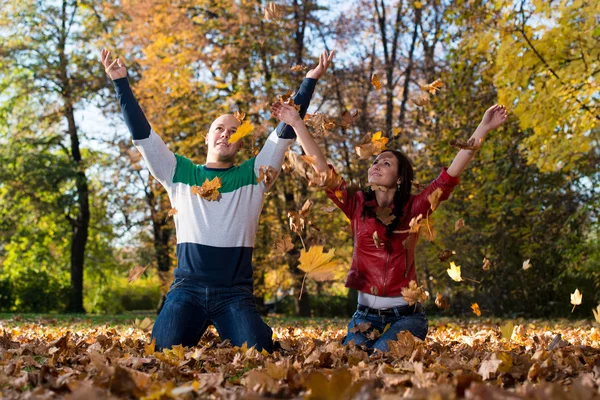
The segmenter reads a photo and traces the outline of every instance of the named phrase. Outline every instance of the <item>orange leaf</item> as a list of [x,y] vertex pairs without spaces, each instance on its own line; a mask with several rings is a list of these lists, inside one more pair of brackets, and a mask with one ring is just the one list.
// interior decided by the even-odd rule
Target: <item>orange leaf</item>
[[481,312],[477,303],[473,303],[471,307],[475,315],[476,314],[477,316],[481,316]]
[[205,181],[201,186],[192,186],[192,194],[198,195],[205,199],[209,201],[215,201],[219,198],[220,194],[218,190],[221,186],[221,180],[219,177],[215,177],[213,180],[209,181],[208,178]]
[[372,76],[371,81],[372,84],[376,90],[380,90],[382,88],[382,84],[378,76],[374,73]]

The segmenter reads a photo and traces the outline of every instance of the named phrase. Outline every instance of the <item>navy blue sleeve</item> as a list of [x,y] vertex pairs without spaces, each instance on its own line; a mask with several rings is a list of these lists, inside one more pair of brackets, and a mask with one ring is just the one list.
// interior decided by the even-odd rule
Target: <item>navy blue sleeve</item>
[[[308,108],[318,79],[305,78],[294,98],[295,104],[300,105],[300,109],[299,114],[301,118],[305,117]],[[282,122],[280,122],[276,129],[278,137],[286,139],[293,139],[297,137],[292,127]]]
[[134,140],[146,139],[150,136],[151,128],[142,110],[134,96],[128,81],[127,76],[113,81],[121,109],[122,114],[126,124]]

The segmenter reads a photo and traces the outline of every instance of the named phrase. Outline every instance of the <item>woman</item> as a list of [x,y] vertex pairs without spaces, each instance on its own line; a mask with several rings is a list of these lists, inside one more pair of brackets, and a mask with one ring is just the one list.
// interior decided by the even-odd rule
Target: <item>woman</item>
[[[295,110],[291,107],[277,102],[272,108],[272,115],[293,127],[306,154],[316,158],[315,171],[327,179],[326,194],[345,214],[351,221],[354,244],[352,263],[345,286],[359,290],[358,308],[348,326],[348,334],[343,344],[351,342],[383,351],[389,351],[388,340],[396,340],[397,332],[408,331],[424,341],[428,330],[428,323],[421,303],[409,305],[401,294],[403,288],[409,287],[409,282],[417,280],[414,258],[417,235],[411,227],[411,222],[425,220],[437,206],[438,202],[447,199],[459,181],[459,177],[474,155],[475,150],[461,149],[448,169],[443,168],[439,176],[417,195],[411,194],[413,171],[410,161],[400,151],[386,150],[379,154],[368,171],[368,181],[371,189],[354,192],[346,189],[346,184],[327,163],[322,153]],[[471,138],[472,143],[480,144],[488,133],[502,124],[508,118],[505,106],[495,105],[486,111],[484,117]],[[370,329],[362,333],[358,324],[370,322]],[[376,328],[382,335],[378,338],[369,333]],[[386,219],[386,207],[390,209],[393,220]],[[427,229],[425,221],[421,229]]]

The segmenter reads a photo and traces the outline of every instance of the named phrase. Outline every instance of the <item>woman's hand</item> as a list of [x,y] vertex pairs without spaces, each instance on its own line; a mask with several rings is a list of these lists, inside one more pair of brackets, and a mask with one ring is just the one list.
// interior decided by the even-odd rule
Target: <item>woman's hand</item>
[[285,123],[293,127],[299,124],[304,124],[302,119],[295,108],[292,106],[281,102],[277,102],[271,106],[271,112],[272,116]]
[[107,74],[112,80],[116,80],[122,78],[127,77],[127,71],[125,66],[122,61],[118,58],[114,60],[111,59],[111,52],[104,48],[101,51],[101,60]]
[[504,123],[507,119],[507,111],[505,107],[497,104],[487,109],[480,124],[480,126],[488,132],[495,129]]

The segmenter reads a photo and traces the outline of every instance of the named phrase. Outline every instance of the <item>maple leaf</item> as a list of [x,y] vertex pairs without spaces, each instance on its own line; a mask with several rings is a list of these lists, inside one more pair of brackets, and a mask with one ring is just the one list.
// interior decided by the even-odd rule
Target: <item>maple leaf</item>
[[404,287],[401,292],[402,295],[409,305],[412,305],[418,302],[422,303],[426,301],[429,297],[428,293],[424,290],[423,286],[418,286],[415,280],[411,280],[408,287]]
[[353,109],[355,110],[348,111],[344,111],[341,116],[339,124],[343,129],[348,129],[352,126],[353,126],[357,119],[360,113],[359,110]]
[[570,295],[571,300],[571,304],[573,304],[573,306],[572,313],[577,305],[581,305],[582,299],[582,294],[578,291],[580,290],[576,289],[575,292]]
[[474,151],[478,150],[482,147],[482,143],[483,141],[481,138],[476,144],[475,138],[471,138],[466,142],[465,142],[459,139],[454,139],[450,141],[450,145],[460,150],[470,150]]
[[319,208],[323,211],[327,213],[330,213],[336,209],[338,208],[335,206],[327,206],[329,207],[322,206],[324,207]]
[[228,140],[228,144],[233,144],[237,142],[246,136],[250,135],[254,130],[254,125],[249,121],[245,121],[238,127],[235,133],[230,136]]
[[433,211],[435,211],[439,205],[441,197],[443,193],[442,189],[440,188],[436,188],[432,193],[428,195],[428,200],[430,204],[432,212]]
[[290,71],[295,72],[301,72],[307,70],[308,68],[307,66],[300,64],[299,65],[295,65],[290,68]]
[[233,115],[240,123],[241,124],[245,118],[246,114],[242,112],[236,111],[234,111]]
[[443,82],[439,79],[438,79],[429,84],[426,84],[420,85],[421,90],[426,91],[432,94],[433,95],[441,88],[445,86]]
[[216,177],[209,181],[208,177],[202,185],[203,186],[192,186],[192,194],[198,195],[206,200],[211,201],[215,201],[219,199],[220,194],[218,190],[222,185],[220,177]]
[[477,315],[477,316],[481,316],[481,312],[478,304],[477,303],[473,303],[471,307],[473,311],[473,313]]
[[275,102],[279,102],[292,106],[299,112],[301,108],[301,106],[295,103],[293,98],[295,94],[293,91],[289,90],[285,93],[286,94],[280,95],[273,101]]
[[530,260],[531,259],[528,259],[524,261],[522,266],[523,270],[526,270],[530,268],[531,267]]
[[486,271],[490,269],[491,265],[491,261],[484,257],[483,262],[483,264],[482,269]]
[[600,324],[600,304],[599,304],[596,309],[592,309],[593,314],[596,321],[596,322]]
[[393,136],[396,137],[402,132],[402,128],[393,128],[392,131]]
[[392,210],[388,207],[381,207],[377,206],[375,210],[377,219],[378,219],[386,226],[393,222],[393,221],[396,217],[392,214]]
[[396,336],[396,340],[388,340],[387,343],[389,347],[389,353],[398,359],[407,358],[411,356],[416,345],[415,337],[408,331],[400,331]]
[[377,230],[375,231],[372,236],[374,242],[377,249],[381,248],[380,247],[380,241]]
[[378,185],[371,183],[370,182],[369,187],[372,189],[370,190],[376,191],[387,192],[388,190],[389,189],[383,186]]
[[455,252],[457,251],[447,249],[443,251],[438,254],[438,259],[443,262],[447,261],[448,260],[457,253]]
[[273,245],[273,250],[277,253],[281,255],[285,255],[287,252],[291,251],[294,247],[291,237],[288,235],[285,236],[276,240]]
[[371,78],[371,82],[375,89],[378,91],[382,88],[382,84],[379,78],[376,73],[373,73]]
[[259,169],[259,175],[256,179],[257,183],[264,182],[268,189],[269,188],[271,187],[277,177],[277,171],[274,167],[262,165]]
[[149,265],[144,266],[146,267],[138,266],[136,266],[129,271],[128,278],[128,283],[134,282],[135,281],[145,272]]
[[461,218],[455,222],[455,232],[456,232],[462,228],[465,224],[463,219]]
[[335,128],[336,126],[335,122],[331,118],[325,114],[307,114],[305,118],[306,125],[314,129],[315,136],[318,137],[322,136],[329,131]]
[[437,293],[436,296],[435,303],[437,307],[442,309],[446,309],[450,307],[450,305],[446,299],[440,294],[442,293]]
[[145,332],[147,332],[151,330],[153,326],[153,322],[147,317],[140,321],[140,320],[136,318],[134,323],[135,327],[144,331]]
[[339,264],[337,261],[331,261],[335,255],[335,249],[331,249],[326,253],[323,252],[323,246],[312,246],[307,252],[303,248],[300,253],[298,268],[317,281],[331,280],[334,276],[334,271]]
[[352,333],[360,332],[362,333],[367,332],[370,328],[371,330],[371,323],[369,322],[361,322],[363,323],[355,324],[354,327],[349,330]]
[[170,217],[176,215],[178,212],[179,211],[175,208],[171,208],[168,213],[167,216],[168,217]]
[[478,374],[482,376],[483,380],[489,379],[491,374],[495,374],[497,372],[498,368],[502,363],[502,360],[497,359],[495,353],[493,358],[482,362],[478,371]]
[[274,20],[282,18],[283,14],[283,12],[282,7],[271,2],[269,2],[265,8],[264,11],[264,18],[269,21],[270,20]]
[[294,171],[306,179],[310,179],[309,175],[313,170],[310,163],[314,163],[316,160],[314,157],[301,155],[292,151],[287,151],[286,156],[291,166],[290,171]]
[[355,147],[355,150],[359,157],[359,159],[364,160],[369,158],[374,155],[377,151],[378,150],[376,146],[374,144],[370,143],[366,143]]
[[342,186],[343,182],[342,177],[337,174],[334,170],[330,168],[327,172],[322,173],[316,176],[312,179],[309,179],[309,186],[317,186],[329,190],[333,190],[338,188]]
[[375,132],[371,138],[371,143],[373,143],[377,148],[379,152],[380,152],[386,149],[385,145],[390,141],[387,137],[381,136],[383,135],[381,131],[377,131],[379,132]]
[[450,268],[446,270],[448,274],[454,281],[458,282],[462,281],[461,274],[461,267],[456,265],[455,264],[454,262],[450,262]]

